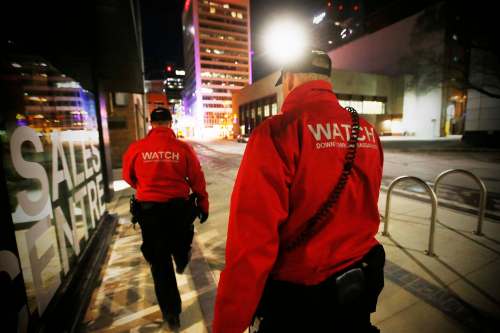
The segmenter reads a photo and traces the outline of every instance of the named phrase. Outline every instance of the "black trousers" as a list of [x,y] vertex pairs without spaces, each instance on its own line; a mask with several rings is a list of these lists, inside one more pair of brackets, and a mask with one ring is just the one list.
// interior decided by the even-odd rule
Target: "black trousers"
[[164,317],[168,314],[173,314],[177,315],[181,313],[182,305],[174,270],[172,259],[173,258],[177,267],[184,267],[188,264],[190,251],[194,233],[193,221],[189,218],[190,214],[188,202],[183,199],[175,199],[164,203],[141,203],[141,212],[138,219],[141,227],[143,242],[141,248],[142,253],[150,265],[158,302]]
[[[370,318],[370,313],[375,312],[378,297],[384,286],[383,268],[385,261],[385,253],[382,245],[377,245],[367,254],[363,260],[340,272],[336,273],[318,285],[310,286],[300,285],[283,281],[269,280],[267,283],[254,317],[250,332],[253,333],[286,332],[361,332],[365,333],[379,332],[377,328],[371,325]],[[349,271],[358,268],[363,271],[361,280],[349,279],[340,286],[337,278]],[[356,297],[347,300],[344,296],[346,290],[348,295],[358,281],[361,281],[362,288]]]

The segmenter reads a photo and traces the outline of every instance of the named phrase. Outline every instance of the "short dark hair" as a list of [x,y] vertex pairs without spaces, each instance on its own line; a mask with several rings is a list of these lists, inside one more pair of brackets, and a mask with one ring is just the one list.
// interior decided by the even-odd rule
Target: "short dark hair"
[[157,107],[152,111],[150,116],[151,120],[151,122],[165,122],[172,121],[172,116],[170,110],[166,108],[162,107]]

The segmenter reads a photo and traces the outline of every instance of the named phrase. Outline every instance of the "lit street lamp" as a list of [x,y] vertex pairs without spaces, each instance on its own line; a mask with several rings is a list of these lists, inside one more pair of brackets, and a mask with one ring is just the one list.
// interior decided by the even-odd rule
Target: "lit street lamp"
[[271,25],[267,30],[264,42],[266,54],[271,60],[281,66],[285,64],[293,62],[300,58],[304,53],[309,43],[309,37],[305,28],[301,25],[300,21],[289,18],[287,19],[279,20]]

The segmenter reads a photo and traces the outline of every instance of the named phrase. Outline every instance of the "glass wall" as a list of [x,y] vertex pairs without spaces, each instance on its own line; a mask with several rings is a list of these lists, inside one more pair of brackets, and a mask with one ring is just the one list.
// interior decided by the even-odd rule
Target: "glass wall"
[[338,99],[341,106],[345,107],[349,106],[354,108],[359,114],[374,115],[381,115],[386,113],[386,107],[387,99],[386,97],[368,96],[353,95],[337,94]]
[[278,113],[277,102],[277,95],[272,95],[239,106],[239,124],[241,134],[248,135],[252,132],[253,129],[266,119],[277,114]]
[[15,229],[15,234],[28,301],[29,313],[41,316],[65,278],[76,264],[89,239],[105,212],[103,176],[94,95],[80,87],[79,83],[59,71],[41,58],[24,56],[10,59],[1,64],[1,85],[6,93],[2,102],[5,108],[0,130],[3,155],[3,163],[12,221]]

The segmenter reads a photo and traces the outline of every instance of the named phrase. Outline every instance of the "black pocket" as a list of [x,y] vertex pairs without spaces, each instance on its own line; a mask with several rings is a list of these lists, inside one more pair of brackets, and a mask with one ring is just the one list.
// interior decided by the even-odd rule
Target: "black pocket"
[[364,273],[361,268],[353,268],[342,274],[336,278],[337,298],[337,304],[342,307],[348,307],[348,308],[359,305],[365,293],[366,286]]

